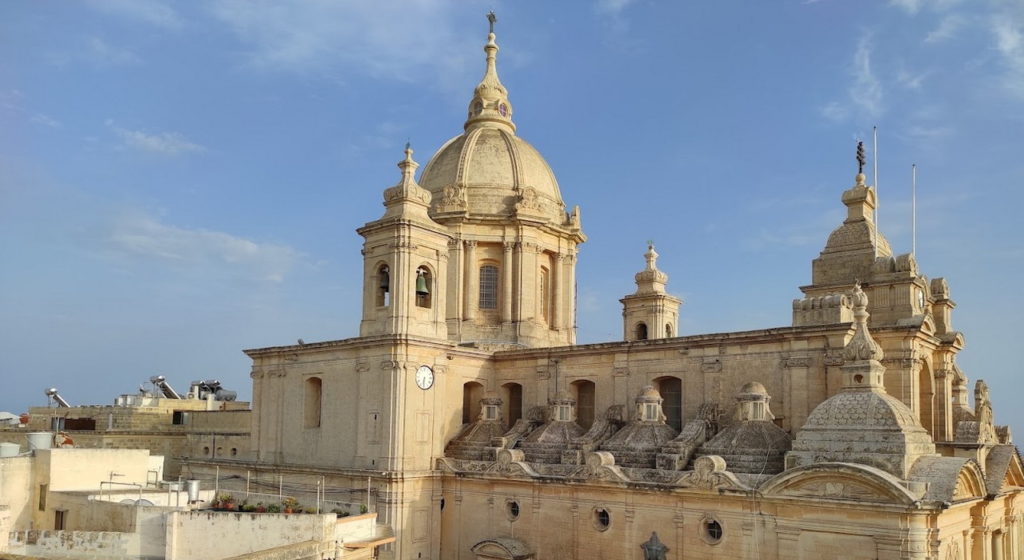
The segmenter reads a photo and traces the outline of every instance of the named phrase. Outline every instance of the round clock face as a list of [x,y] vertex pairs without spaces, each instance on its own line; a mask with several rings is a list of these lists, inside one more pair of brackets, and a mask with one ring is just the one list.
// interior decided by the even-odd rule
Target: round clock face
[[415,379],[418,387],[425,390],[430,388],[433,384],[434,380],[434,372],[428,365],[422,365],[417,370]]

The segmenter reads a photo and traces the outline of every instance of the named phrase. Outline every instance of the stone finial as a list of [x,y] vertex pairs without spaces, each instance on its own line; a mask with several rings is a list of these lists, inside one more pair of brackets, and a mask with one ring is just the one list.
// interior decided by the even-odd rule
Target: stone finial
[[644,256],[646,260],[646,270],[650,270],[652,271],[657,269],[656,265],[656,261],[659,255],[654,248],[653,242],[648,242],[648,249]]
[[497,20],[495,13],[489,12],[488,19],[490,28],[488,36],[488,41],[484,47],[486,55],[486,67],[484,77],[474,90],[474,95],[470,103],[467,120],[464,126],[466,130],[480,126],[496,126],[514,133],[516,128],[511,119],[512,111],[511,105],[508,99],[508,91],[501,83],[496,70],[496,56],[499,48],[495,41],[494,24]]
[[415,173],[419,165],[412,157],[413,151],[410,144],[406,143],[403,160],[397,163],[402,175],[400,182],[384,191],[384,206],[390,208],[386,216],[397,213],[402,214],[406,213],[410,210],[403,207],[407,202],[418,208],[414,212],[421,217],[426,216],[426,207],[431,203],[431,192],[418,185],[415,179]]
[[847,363],[874,361],[879,362],[884,356],[882,349],[872,337],[868,329],[867,322],[869,315],[867,311],[868,297],[862,290],[858,281],[850,295],[853,309],[855,333],[844,349],[843,354]]
[[656,261],[659,255],[655,250],[652,242],[648,242],[648,248],[644,255],[646,263],[646,268],[635,275],[635,282],[637,286],[636,294],[639,295],[657,293],[664,293],[668,279],[668,275],[657,269]]

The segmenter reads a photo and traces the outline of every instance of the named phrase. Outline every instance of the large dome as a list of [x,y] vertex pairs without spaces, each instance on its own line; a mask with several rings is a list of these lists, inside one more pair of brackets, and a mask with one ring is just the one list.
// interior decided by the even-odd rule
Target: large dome
[[496,67],[496,56],[499,49],[492,29],[484,48],[487,58],[484,77],[476,87],[468,107],[464,133],[446,142],[429,161],[422,173],[419,184],[433,193],[431,215],[437,219],[449,217],[480,217],[507,218],[513,216],[534,221],[562,224],[565,220],[564,207],[556,179],[544,158],[528,143],[516,136],[516,126],[512,119],[513,109],[506,88],[501,84]]
[[505,127],[482,125],[468,127],[467,131],[444,144],[431,159],[422,173],[419,184],[433,193],[432,213],[444,212],[446,207],[456,206],[472,215],[498,216],[506,217],[523,208],[547,218],[560,218],[565,207],[553,172],[538,151]]

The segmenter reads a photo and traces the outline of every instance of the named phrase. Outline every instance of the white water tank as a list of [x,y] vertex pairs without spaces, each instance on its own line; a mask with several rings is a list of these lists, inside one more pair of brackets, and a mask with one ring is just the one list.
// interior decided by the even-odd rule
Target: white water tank
[[34,432],[26,434],[28,445],[28,450],[33,451],[39,449],[49,449],[52,447],[53,435],[51,432]]
[[5,442],[0,444],[0,458],[11,457],[17,456],[20,452],[20,448],[19,444],[15,443],[9,443]]
[[200,484],[200,480],[186,480],[186,489],[188,497],[188,502],[195,502],[199,500]]

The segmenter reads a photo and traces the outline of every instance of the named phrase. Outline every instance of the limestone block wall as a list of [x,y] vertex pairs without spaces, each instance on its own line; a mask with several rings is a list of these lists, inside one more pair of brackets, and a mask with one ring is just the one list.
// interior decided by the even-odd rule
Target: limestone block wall
[[[33,476],[32,461],[31,457],[26,456],[0,459],[0,508],[6,508],[5,512],[0,510],[0,518],[6,518],[9,530],[25,529],[29,528],[33,510],[31,500],[35,483]],[[0,531],[0,535],[5,535],[6,531]],[[0,537],[0,541],[6,540]]]
[[[444,446],[461,426],[463,379],[485,379],[490,370],[485,352],[457,349],[442,341],[420,343],[395,341],[392,336],[380,341],[344,341],[284,349],[279,353],[255,356],[253,370],[254,388],[253,443],[259,454],[259,460],[280,464],[329,466],[375,470],[398,469],[430,469],[434,458],[441,456]],[[434,386],[424,391],[415,385],[415,372],[423,364],[435,370]],[[311,383],[319,397],[319,415],[307,416]]]
[[[527,544],[538,558],[557,557],[611,559],[640,557],[639,547],[656,532],[661,542],[669,547],[668,558],[706,559],[719,558],[760,558],[766,560],[836,558],[855,558],[859,560],[893,560],[925,557],[906,554],[928,543],[925,516],[918,516],[918,522],[896,508],[882,508],[873,504],[840,504],[810,499],[795,503],[789,500],[756,499],[745,493],[684,491],[671,492],[601,485],[562,485],[537,482],[460,477],[445,480],[440,558],[475,560],[470,548],[482,540],[498,537],[512,537]],[[717,539],[707,528],[712,520],[722,529]],[[511,503],[518,505],[518,516],[513,515]]]
[[107,532],[31,530],[12,533],[10,537],[9,552],[14,554],[43,557],[80,558],[91,558],[107,560],[138,558],[139,543],[140,539],[138,534]]
[[173,512],[168,515],[165,557],[169,560],[197,558],[222,559],[288,545],[312,541],[323,544],[325,550],[334,543],[336,519],[334,514],[317,515],[309,514],[290,515],[265,513],[261,514],[194,511],[190,512]]
[[578,381],[594,382],[595,414],[600,415],[612,404],[624,404],[631,412],[633,400],[647,384],[657,386],[664,379],[680,379],[682,386],[682,415],[684,421],[694,418],[703,402],[718,402],[729,422],[735,394],[743,385],[751,381],[761,382],[772,396],[771,407],[782,427],[788,430],[798,429],[816,405],[838,390],[839,365],[837,349],[842,349],[850,330],[842,325],[799,327],[626,343],[590,345],[552,349],[500,352],[495,355],[495,377],[487,383],[487,389],[498,391],[506,383],[519,383],[523,389],[523,408],[542,406],[561,388],[572,391]]

